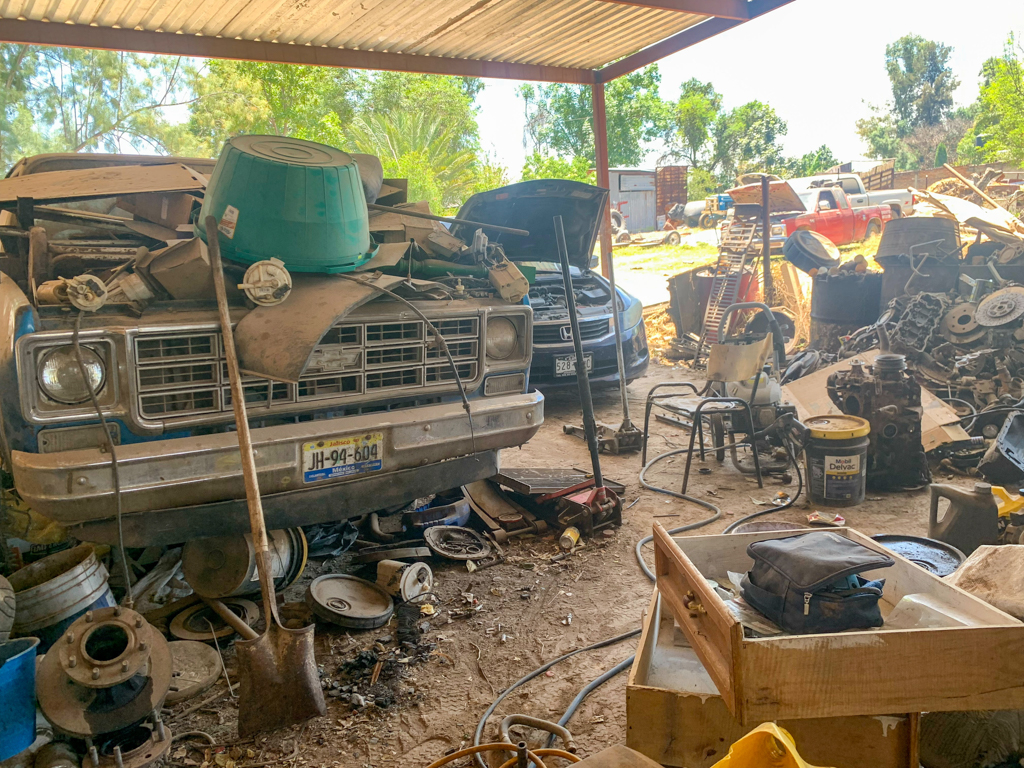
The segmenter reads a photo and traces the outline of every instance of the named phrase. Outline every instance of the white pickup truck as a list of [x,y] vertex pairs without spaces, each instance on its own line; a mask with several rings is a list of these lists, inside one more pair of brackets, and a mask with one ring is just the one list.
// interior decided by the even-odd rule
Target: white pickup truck
[[865,189],[861,177],[855,174],[831,174],[812,177],[800,180],[806,182],[806,188],[810,189],[840,185],[849,198],[852,208],[857,209],[877,205],[889,205],[895,219],[911,214],[916,201],[909,189],[896,189],[869,191]]

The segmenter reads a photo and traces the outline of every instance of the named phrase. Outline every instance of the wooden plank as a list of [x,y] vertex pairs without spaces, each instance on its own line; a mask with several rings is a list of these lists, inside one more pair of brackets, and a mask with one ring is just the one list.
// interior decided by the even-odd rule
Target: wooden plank
[[37,203],[60,201],[93,199],[140,193],[187,191],[198,192],[205,190],[207,181],[204,176],[182,164],[163,164],[148,166],[138,165],[105,167],[70,171],[62,171],[25,175],[0,180],[0,204],[15,204],[18,198],[31,198]]
[[[673,640],[673,617],[667,604],[662,606],[662,617],[658,631],[654,631],[657,614],[655,607],[658,593],[657,588],[645,616],[641,638],[627,685],[627,745],[663,765],[681,768],[710,768],[722,758],[732,744],[757,725],[741,725],[731,714],[717,691],[697,674],[681,671],[692,669],[694,650]],[[793,735],[802,757],[816,765],[837,765],[846,768],[917,768],[917,712],[878,717],[866,716],[835,718],[790,719],[778,723]]]
[[610,2],[643,8],[673,11],[728,19],[745,20],[749,19],[749,11],[746,0],[602,0],[606,2]]
[[0,41],[17,43],[241,60],[448,75],[587,84],[596,82],[593,70],[529,64],[322,47],[126,29],[35,21],[0,19]]
[[[654,528],[655,557],[657,586],[663,600],[684,631],[730,709],[735,712],[741,707],[737,687],[739,668],[736,657],[743,634],[742,627],[675,543],[661,524],[655,523]],[[690,611],[687,603],[702,606],[703,610]]]
[[[720,18],[711,18],[703,22],[596,71],[596,77],[599,82],[607,82],[630,72],[644,67],[665,57],[729,30],[745,22],[745,20]],[[788,4],[794,0],[751,0],[748,4],[750,20]]]

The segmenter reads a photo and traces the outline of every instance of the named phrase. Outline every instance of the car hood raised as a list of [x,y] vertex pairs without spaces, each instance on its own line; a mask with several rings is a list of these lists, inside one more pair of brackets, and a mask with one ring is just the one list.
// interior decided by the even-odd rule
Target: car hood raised
[[[569,180],[541,179],[517,183],[474,195],[459,209],[458,218],[527,230],[530,236],[520,236],[484,231],[492,242],[500,242],[509,260],[521,262],[559,262],[552,217],[562,216],[570,264],[582,270],[587,269],[597,240],[601,216],[608,194],[605,189]],[[452,234],[470,244],[477,226],[456,223],[451,229]]]

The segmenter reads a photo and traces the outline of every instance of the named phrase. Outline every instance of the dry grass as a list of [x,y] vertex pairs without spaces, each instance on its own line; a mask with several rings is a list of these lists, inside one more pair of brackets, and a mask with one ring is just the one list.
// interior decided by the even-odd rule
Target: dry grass
[[668,304],[664,303],[644,308],[644,320],[648,341],[648,345],[652,362],[659,364],[671,366],[679,366],[683,363],[665,355],[672,345],[676,334],[675,326],[668,312]]

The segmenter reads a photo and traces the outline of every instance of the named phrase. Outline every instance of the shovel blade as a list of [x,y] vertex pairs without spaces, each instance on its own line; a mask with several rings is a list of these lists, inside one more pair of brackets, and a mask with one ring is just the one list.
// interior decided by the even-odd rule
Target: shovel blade
[[240,681],[239,698],[238,733],[242,738],[261,732],[288,726],[327,713],[314,654],[314,626],[296,630],[285,629],[271,619],[265,633],[252,640],[237,641],[235,645]]

